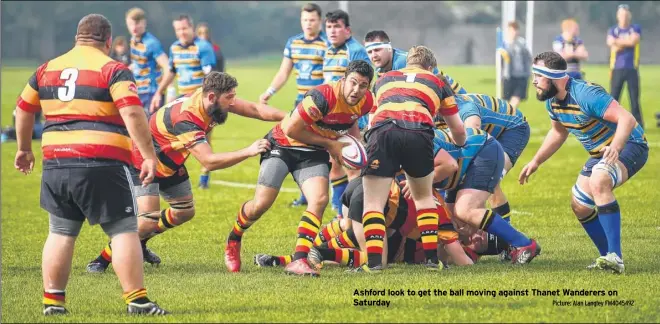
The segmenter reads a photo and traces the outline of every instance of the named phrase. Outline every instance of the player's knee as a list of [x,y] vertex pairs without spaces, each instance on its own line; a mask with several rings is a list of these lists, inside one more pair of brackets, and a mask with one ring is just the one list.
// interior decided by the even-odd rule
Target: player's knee
[[571,206],[574,213],[579,218],[589,211],[593,210],[595,207],[595,203],[591,194],[584,190],[580,185],[576,183],[573,187],[572,190],[573,197],[571,201]]
[[308,206],[315,208],[318,208],[322,210],[328,205],[329,201],[329,195],[326,191],[325,193],[320,193],[313,196],[307,196],[308,204]]
[[613,181],[608,172],[600,170],[598,171],[594,169],[589,180],[589,185],[592,193],[596,196],[606,193],[611,192],[613,188]]
[[471,208],[465,204],[455,204],[454,209],[454,216],[463,221],[467,221],[469,219],[470,211],[471,213]]
[[265,199],[261,197],[255,197],[249,209],[250,210],[246,210],[246,216],[251,219],[257,219],[263,215],[271,206],[273,202]]
[[172,215],[176,220],[177,224],[181,224],[191,220],[195,215],[195,209],[194,202],[191,198],[191,200],[180,201],[169,203],[172,211]]

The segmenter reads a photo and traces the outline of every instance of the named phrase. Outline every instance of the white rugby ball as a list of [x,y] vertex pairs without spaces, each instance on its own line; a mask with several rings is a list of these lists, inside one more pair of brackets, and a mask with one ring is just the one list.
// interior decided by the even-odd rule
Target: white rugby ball
[[367,156],[366,151],[364,147],[359,140],[349,134],[340,136],[337,140],[341,142],[349,143],[350,145],[343,147],[342,152],[343,162],[346,167],[353,170],[360,169],[365,167],[367,163]]

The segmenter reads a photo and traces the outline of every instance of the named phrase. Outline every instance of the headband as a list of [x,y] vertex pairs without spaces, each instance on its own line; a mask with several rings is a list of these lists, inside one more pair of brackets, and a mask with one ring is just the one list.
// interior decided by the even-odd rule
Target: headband
[[566,77],[567,75],[565,70],[560,70],[550,69],[544,66],[534,65],[533,64],[532,69],[534,74],[538,74],[550,79],[560,79]]
[[370,50],[382,48],[387,49],[391,49],[392,47],[390,43],[388,42],[370,42],[372,43],[367,43],[365,44],[365,48],[368,52]]

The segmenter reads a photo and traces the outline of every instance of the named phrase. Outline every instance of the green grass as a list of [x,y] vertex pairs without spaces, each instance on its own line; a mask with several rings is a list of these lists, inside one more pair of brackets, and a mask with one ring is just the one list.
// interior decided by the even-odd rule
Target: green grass
[[[660,261],[657,256],[660,185],[658,144],[660,133],[653,125],[653,114],[660,97],[656,88],[660,78],[660,66],[643,66],[642,71],[642,106],[645,113],[651,150],[648,162],[642,171],[616,192],[623,211],[623,244],[627,273],[621,276],[583,270],[596,257],[597,252],[570,210],[571,188],[588,154],[572,139],[538,171],[528,186],[518,186],[516,179],[521,168],[537,150],[549,125],[547,114],[530,89],[530,99],[521,108],[532,125],[532,139],[520,161],[503,183],[513,209],[522,213],[513,215],[513,224],[543,244],[543,254],[527,266],[519,267],[499,263],[491,257],[472,267],[456,268],[440,273],[427,272],[419,267],[397,265],[378,276],[347,275],[339,267],[325,266],[320,279],[287,277],[280,269],[259,269],[251,263],[255,253],[285,254],[292,251],[301,210],[287,207],[297,194],[283,192],[270,211],[248,231],[243,241],[243,271],[238,274],[228,274],[223,263],[222,252],[238,208],[253,195],[253,190],[213,185],[209,191],[194,190],[197,215],[192,221],[151,241],[149,246],[164,259],[160,268],[145,267],[146,283],[150,296],[174,313],[171,317],[139,319],[125,316],[120,286],[112,270],[104,275],[90,275],[85,272],[85,264],[95,257],[107,240],[100,228],[85,226],[78,240],[71,277],[67,291],[67,305],[72,315],[47,320],[70,322],[148,322],[157,321],[196,322],[359,322],[370,321],[403,322],[512,322],[657,322],[660,317]],[[39,206],[40,165],[29,177],[19,173],[12,168],[16,144],[2,144],[2,322],[44,322],[41,312],[42,279],[40,267],[42,247],[48,232],[47,215]],[[384,297],[392,302],[389,308],[352,306],[354,289],[470,289],[474,290],[549,289],[617,290],[618,297],[417,297]],[[240,148],[263,136],[273,124],[231,116],[226,124],[213,131],[214,150],[228,151]],[[267,86],[278,67],[278,63],[267,65],[232,64],[229,71],[239,79],[239,96],[254,101]],[[16,99],[33,69],[2,68],[2,125],[9,124]],[[446,71],[472,92],[493,93],[493,67],[447,67]],[[254,184],[257,178],[259,159],[253,158],[237,166],[212,173],[212,179]],[[609,299],[635,300],[633,307],[552,307],[552,300],[603,301]],[[290,110],[295,90],[292,81],[273,98],[272,104],[284,110]],[[589,79],[607,86],[607,69],[602,66],[586,66]],[[192,159],[188,164],[193,184],[197,182],[199,164]],[[294,188],[294,182],[288,177],[284,187]],[[331,212],[326,212],[324,220],[331,219]],[[628,107],[625,95],[622,101]]]

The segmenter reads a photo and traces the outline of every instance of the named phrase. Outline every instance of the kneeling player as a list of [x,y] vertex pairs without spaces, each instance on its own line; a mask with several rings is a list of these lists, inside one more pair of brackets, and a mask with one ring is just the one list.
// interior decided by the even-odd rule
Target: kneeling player
[[[215,125],[224,123],[229,112],[248,117],[268,121],[279,121],[284,117],[284,113],[272,107],[261,105],[236,98],[236,88],[238,84],[235,78],[223,72],[212,72],[204,78],[203,86],[191,94],[178,99],[166,105],[151,116],[149,125],[158,158],[158,163],[154,182],[145,187],[137,186],[133,188],[138,208],[138,231],[141,239],[145,262],[159,264],[161,259],[146,248],[146,242],[152,237],[184,223],[193,218],[195,214],[191,184],[184,163],[191,153],[207,170],[215,170],[230,167],[252,156],[265,152],[269,147],[269,143],[261,138],[250,146],[235,152],[221,153],[213,153],[207,141],[207,134]],[[112,260],[111,248],[109,243],[98,257],[87,265],[88,272],[104,272]],[[134,169],[133,177],[137,176],[141,171],[137,169],[142,163],[142,156],[134,149],[133,154]],[[171,207],[161,211],[159,194],[167,201]]]
[[368,88],[373,76],[373,69],[367,61],[357,60],[350,63],[343,78],[336,82],[315,87],[307,93],[301,103],[279,124],[266,135],[272,147],[262,155],[258,182],[253,199],[244,203],[240,208],[235,225],[229,236],[225,252],[225,264],[230,272],[240,272],[241,261],[240,256],[241,238],[245,231],[267,211],[275,200],[286,176],[291,173],[309,203],[298,226],[298,235],[293,261],[286,266],[285,272],[289,274],[318,276],[319,272],[308,265],[307,256],[321,224],[321,218],[328,202],[328,188],[329,160],[331,155],[336,161],[342,161],[342,148],[348,144],[335,140],[342,135],[351,132],[357,136],[358,131],[357,119],[369,112],[373,105],[373,97]]
[[491,136],[479,129],[467,128],[468,135],[464,149],[456,144],[445,130],[436,129],[435,145],[440,146],[442,150],[447,151],[455,160],[460,161],[460,169],[453,176],[441,181],[440,176],[435,179],[436,187],[447,190],[445,200],[454,217],[476,228],[496,235],[511,246],[510,255],[514,263],[527,263],[540,253],[540,247],[535,240],[531,240],[514,228],[498,214],[489,209],[485,208],[486,201],[493,192],[500,180],[500,176],[504,167],[504,152],[499,143]]

